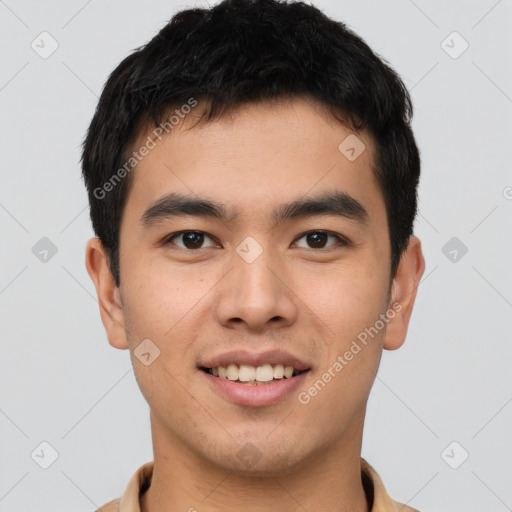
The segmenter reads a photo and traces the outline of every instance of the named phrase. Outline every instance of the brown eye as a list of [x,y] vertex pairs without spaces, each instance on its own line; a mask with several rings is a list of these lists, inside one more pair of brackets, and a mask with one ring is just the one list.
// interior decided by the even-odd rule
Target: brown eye
[[[339,236],[333,233],[326,232],[322,231],[312,231],[301,236],[298,240],[305,238],[308,245],[309,246],[305,248],[321,249],[325,248],[329,237],[335,238],[340,245],[346,245],[346,242]],[[326,247],[331,247],[337,244],[332,244]]]
[[[175,234],[168,238],[167,237],[166,244],[171,243],[179,247],[190,250],[195,250],[205,248],[201,247],[205,240],[206,239],[211,239],[210,237],[199,231],[184,231]],[[183,246],[181,246],[171,241],[175,239],[182,242]]]

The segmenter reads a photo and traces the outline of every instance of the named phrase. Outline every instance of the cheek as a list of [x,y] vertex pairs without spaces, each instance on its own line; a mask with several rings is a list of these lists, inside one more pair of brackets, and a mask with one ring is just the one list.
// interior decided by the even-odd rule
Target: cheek
[[[206,278],[198,277],[198,271],[181,267],[172,267],[164,262],[159,264],[146,262],[141,259],[128,268],[127,277],[123,283],[123,306],[125,314],[125,323],[134,370],[145,396],[151,390],[157,392],[166,389],[165,394],[171,389],[180,394],[180,383],[185,382],[195,368],[191,361],[191,350],[200,334],[205,318],[205,298],[215,282],[213,273]],[[141,344],[144,340],[158,354],[158,358],[152,364],[153,368],[149,371],[137,357],[143,346]]]
[[190,409],[190,398],[183,386],[191,374],[189,351],[195,337],[193,326],[187,322],[187,314],[193,316],[193,304],[197,302],[193,297],[183,297],[182,284],[158,278],[158,273],[147,272],[144,279],[136,281],[132,279],[127,282],[124,290],[123,305],[125,312],[125,322],[130,350],[130,356],[136,379],[140,389],[151,409],[176,424],[184,421],[183,412],[178,415],[177,411]]
[[208,283],[196,278],[186,269],[174,268],[170,265],[158,265],[153,262],[141,260],[130,266],[127,265],[127,276],[123,284],[123,294],[126,299],[125,313],[130,317],[130,321],[135,335],[163,340],[167,340],[179,327],[180,323],[186,315],[193,312],[193,308],[208,291]]
[[330,339],[334,338],[340,348],[366,328],[372,326],[385,310],[388,290],[386,278],[381,268],[372,268],[363,262],[358,263],[350,262],[346,266],[308,273],[302,269],[295,282],[295,290],[303,303],[308,307],[304,310],[306,314],[308,308],[315,313],[315,320],[326,325],[329,329],[323,329]]
[[321,321],[330,328],[322,340],[324,344],[321,368],[316,373],[315,378],[307,389],[303,390],[311,401],[310,406],[315,416],[329,415],[335,424],[340,425],[361,413],[369,394],[377,372],[382,352],[382,345],[386,324],[380,320],[380,315],[386,311],[387,288],[383,279],[378,280],[375,274],[364,271],[360,273],[342,272],[323,283],[322,291],[315,296],[316,304],[315,308]]

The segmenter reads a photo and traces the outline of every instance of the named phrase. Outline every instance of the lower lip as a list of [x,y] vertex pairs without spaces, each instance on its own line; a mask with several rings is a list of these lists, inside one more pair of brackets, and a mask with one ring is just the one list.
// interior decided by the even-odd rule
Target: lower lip
[[210,374],[200,370],[214,389],[233,403],[244,406],[255,407],[269,406],[278,402],[295,391],[303,382],[309,372],[309,370],[302,373],[294,377],[277,380],[269,384],[259,385],[250,385],[238,383],[227,379],[216,377]]

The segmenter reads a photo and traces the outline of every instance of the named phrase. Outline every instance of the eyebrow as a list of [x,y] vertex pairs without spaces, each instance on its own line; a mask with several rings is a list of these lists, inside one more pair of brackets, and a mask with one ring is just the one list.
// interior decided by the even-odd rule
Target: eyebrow
[[[289,220],[320,215],[328,215],[351,219],[361,224],[368,224],[369,214],[363,205],[353,197],[343,191],[334,191],[325,193],[312,197],[302,198],[280,205],[271,212],[270,218],[274,223],[274,227]],[[189,196],[178,193],[169,193],[156,200],[143,214],[140,219],[144,227],[149,227],[171,218],[182,216],[192,216],[217,219],[226,222],[231,222],[237,219],[240,214],[231,211],[222,203],[203,198]]]

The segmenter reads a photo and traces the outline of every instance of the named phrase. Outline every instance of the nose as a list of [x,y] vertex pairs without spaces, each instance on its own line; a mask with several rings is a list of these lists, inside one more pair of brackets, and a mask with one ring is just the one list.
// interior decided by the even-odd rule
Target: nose
[[297,299],[293,292],[293,285],[277,259],[272,259],[270,251],[264,250],[260,256],[251,262],[234,253],[232,269],[219,284],[217,291],[218,295],[215,308],[218,322],[225,327],[249,330],[253,332],[262,332],[270,328],[285,327],[292,325],[297,317]]

